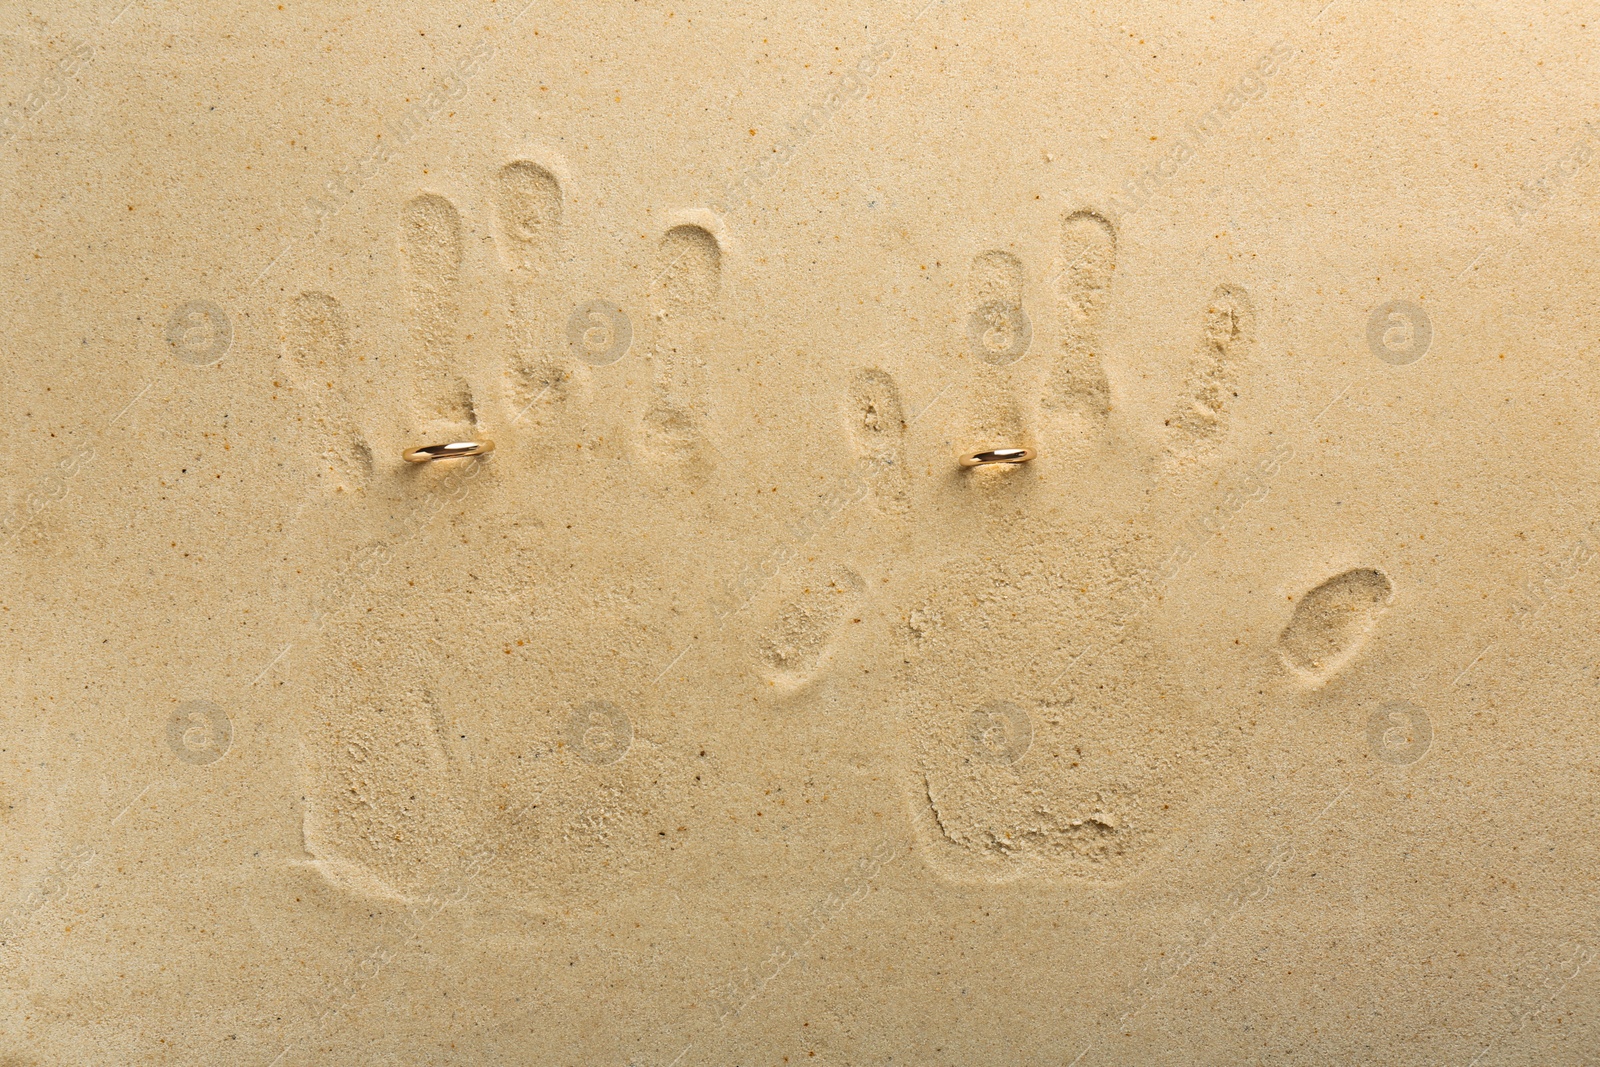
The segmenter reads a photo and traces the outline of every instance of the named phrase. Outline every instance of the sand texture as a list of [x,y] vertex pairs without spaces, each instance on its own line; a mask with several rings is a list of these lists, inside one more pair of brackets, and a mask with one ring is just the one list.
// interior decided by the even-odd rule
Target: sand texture
[[[0,495],[0,1067],[414,1065],[1578,1065],[1599,1062],[1600,493],[1594,475],[1600,432],[1600,10],[1582,4],[1264,0],[1118,5],[876,0],[866,5],[475,1],[462,4],[51,2],[0,10],[0,258],[8,461]],[[410,465],[407,447],[489,439],[492,455]],[[1032,448],[1031,462],[962,468],[967,452]]]

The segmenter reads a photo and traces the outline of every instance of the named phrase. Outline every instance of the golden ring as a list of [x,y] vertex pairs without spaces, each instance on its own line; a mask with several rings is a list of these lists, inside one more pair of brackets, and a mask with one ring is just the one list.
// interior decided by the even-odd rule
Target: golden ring
[[406,449],[403,455],[404,460],[411,463],[424,463],[436,460],[470,457],[488,454],[494,450],[494,443],[490,440],[457,442]]
[[1036,453],[1033,449],[1018,447],[1004,447],[970,452],[959,459],[960,466],[967,468],[996,463],[1015,464],[1023,463],[1035,458]]

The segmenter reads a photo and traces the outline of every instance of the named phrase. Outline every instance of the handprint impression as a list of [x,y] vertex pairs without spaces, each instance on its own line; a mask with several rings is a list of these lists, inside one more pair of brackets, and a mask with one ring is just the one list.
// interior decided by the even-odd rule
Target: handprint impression
[[[306,846],[323,872],[362,892],[405,895],[423,890],[472,848],[492,850],[498,860],[478,876],[484,893],[521,906],[580,906],[620,892],[621,877],[662,859],[656,820],[670,791],[692,788],[693,766],[668,762],[659,708],[674,692],[650,681],[683,640],[649,601],[677,587],[662,570],[712,565],[691,553],[687,564],[659,558],[687,540],[679,528],[704,516],[661,499],[658,474],[590,448],[537,448],[558,433],[579,439],[602,420],[633,420],[625,435],[652,464],[664,451],[706,468],[702,429],[721,254],[713,237],[700,227],[673,227],[656,249],[668,265],[655,299],[666,314],[655,336],[654,381],[624,362],[615,370],[573,359],[565,329],[576,296],[565,288],[560,187],[548,169],[514,160],[489,176],[497,257],[464,245],[462,215],[446,197],[424,193],[400,205],[395,233],[409,344],[395,359],[399,387],[371,403],[389,421],[429,435],[461,432],[498,438],[495,458],[411,467],[400,462],[398,440],[370,450],[353,415],[351,376],[363,359],[353,351],[349,316],[330,295],[304,293],[284,313],[284,348],[302,410],[320,444],[319,480],[331,488],[374,488],[373,492],[323,498],[339,515],[323,524],[394,551],[359,582],[334,583],[318,658],[308,667]],[[488,288],[474,285],[484,271],[501,273],[505,332],[495,346],[503,405],[474,399],[462,310]],[[433,506],[447,471],[477,470],[466,505]],[[438,516],[404,545],[391,542],[418,513]],[[649,512],[660,537],[638,538],[638,515]],[[615,405],[615,400],[637,380],[639,394]],[[538,402],[546,415],[521,419]]]
[[[909,728],[909,805],[934,868],[957,879],[1004,880],[1032,873],[1113,875],[1171,820],[1246,737],[1224,708],[1193,699],[1169,649],[1150,631],[1148,610],[1168,519],[1145,504],[1179,494],[1145,491],[1148,471],[1175,477],[1204,468],[1225,438],[1239,374],[1253,341],[1253,314],[1245,291],[1225,284],[1197,317],[1198,352],[1183,398],[1167,423],[1166,440],[1140,456],[1114,456],[1091,467],[1064,461],[1011,477],[979,471],[935,494],[918,536],[941,539],[920,551],[927,577],[904,611]],[[1019,399],[1012,406],[1037,427],[1018,430],[1058,457],[1083,454],[1076,444],[1106,439],[1114,418],[1103,333],[1116,265],[1116,235],[1111,223],[1092,212],[1076,211],[1063,218],[1055,293],[1061,342],[1036,400]],[[993,253],[978,257],[973,270],[992,273]],[[1027,521],[1001,502],[1027,500]],[[1007,482],[1032,487],[1025,498],[1005,491]],[[1131,427],[1120,427],[1116,440],[1137,440]],[[993,385],[976,395],[993,402]]]

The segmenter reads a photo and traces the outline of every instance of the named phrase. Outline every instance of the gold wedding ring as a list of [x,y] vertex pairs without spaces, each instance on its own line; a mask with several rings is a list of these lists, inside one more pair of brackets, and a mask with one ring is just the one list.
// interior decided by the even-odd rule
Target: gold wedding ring
[[488,454],[494,450],[494,443],[488,440],[447,443],[407,449],[403,454],[404,460],[411,463],[424,463],[436,460],[470,457]]
[[1035,458],[1036,452],[1030,448],[1012,447],[1005,447],[972,452],[960,457],[959,464],[964,468],[968,468],[997,463],[1012,464],[1020,464]]

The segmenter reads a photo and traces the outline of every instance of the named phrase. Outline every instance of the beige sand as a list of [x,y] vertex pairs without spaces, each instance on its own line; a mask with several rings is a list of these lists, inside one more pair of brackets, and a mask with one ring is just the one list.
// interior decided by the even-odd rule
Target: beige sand
[[[5,279],[4,715],[0,738],[0,1064],[836,1064],[1585,1064],[1600,1056],[1600,915],[1595,908],[1596,558],[1596,11],[1584,5],[1287,1],[1027,6],[970,0],[750,9],[713,4],[197,5],[116,0],[0,12]],[[490,437],[492,457],[407,466],[408,446]],[[1037,449],[1030,464],[960,469],[958,455],[996,445]]]

